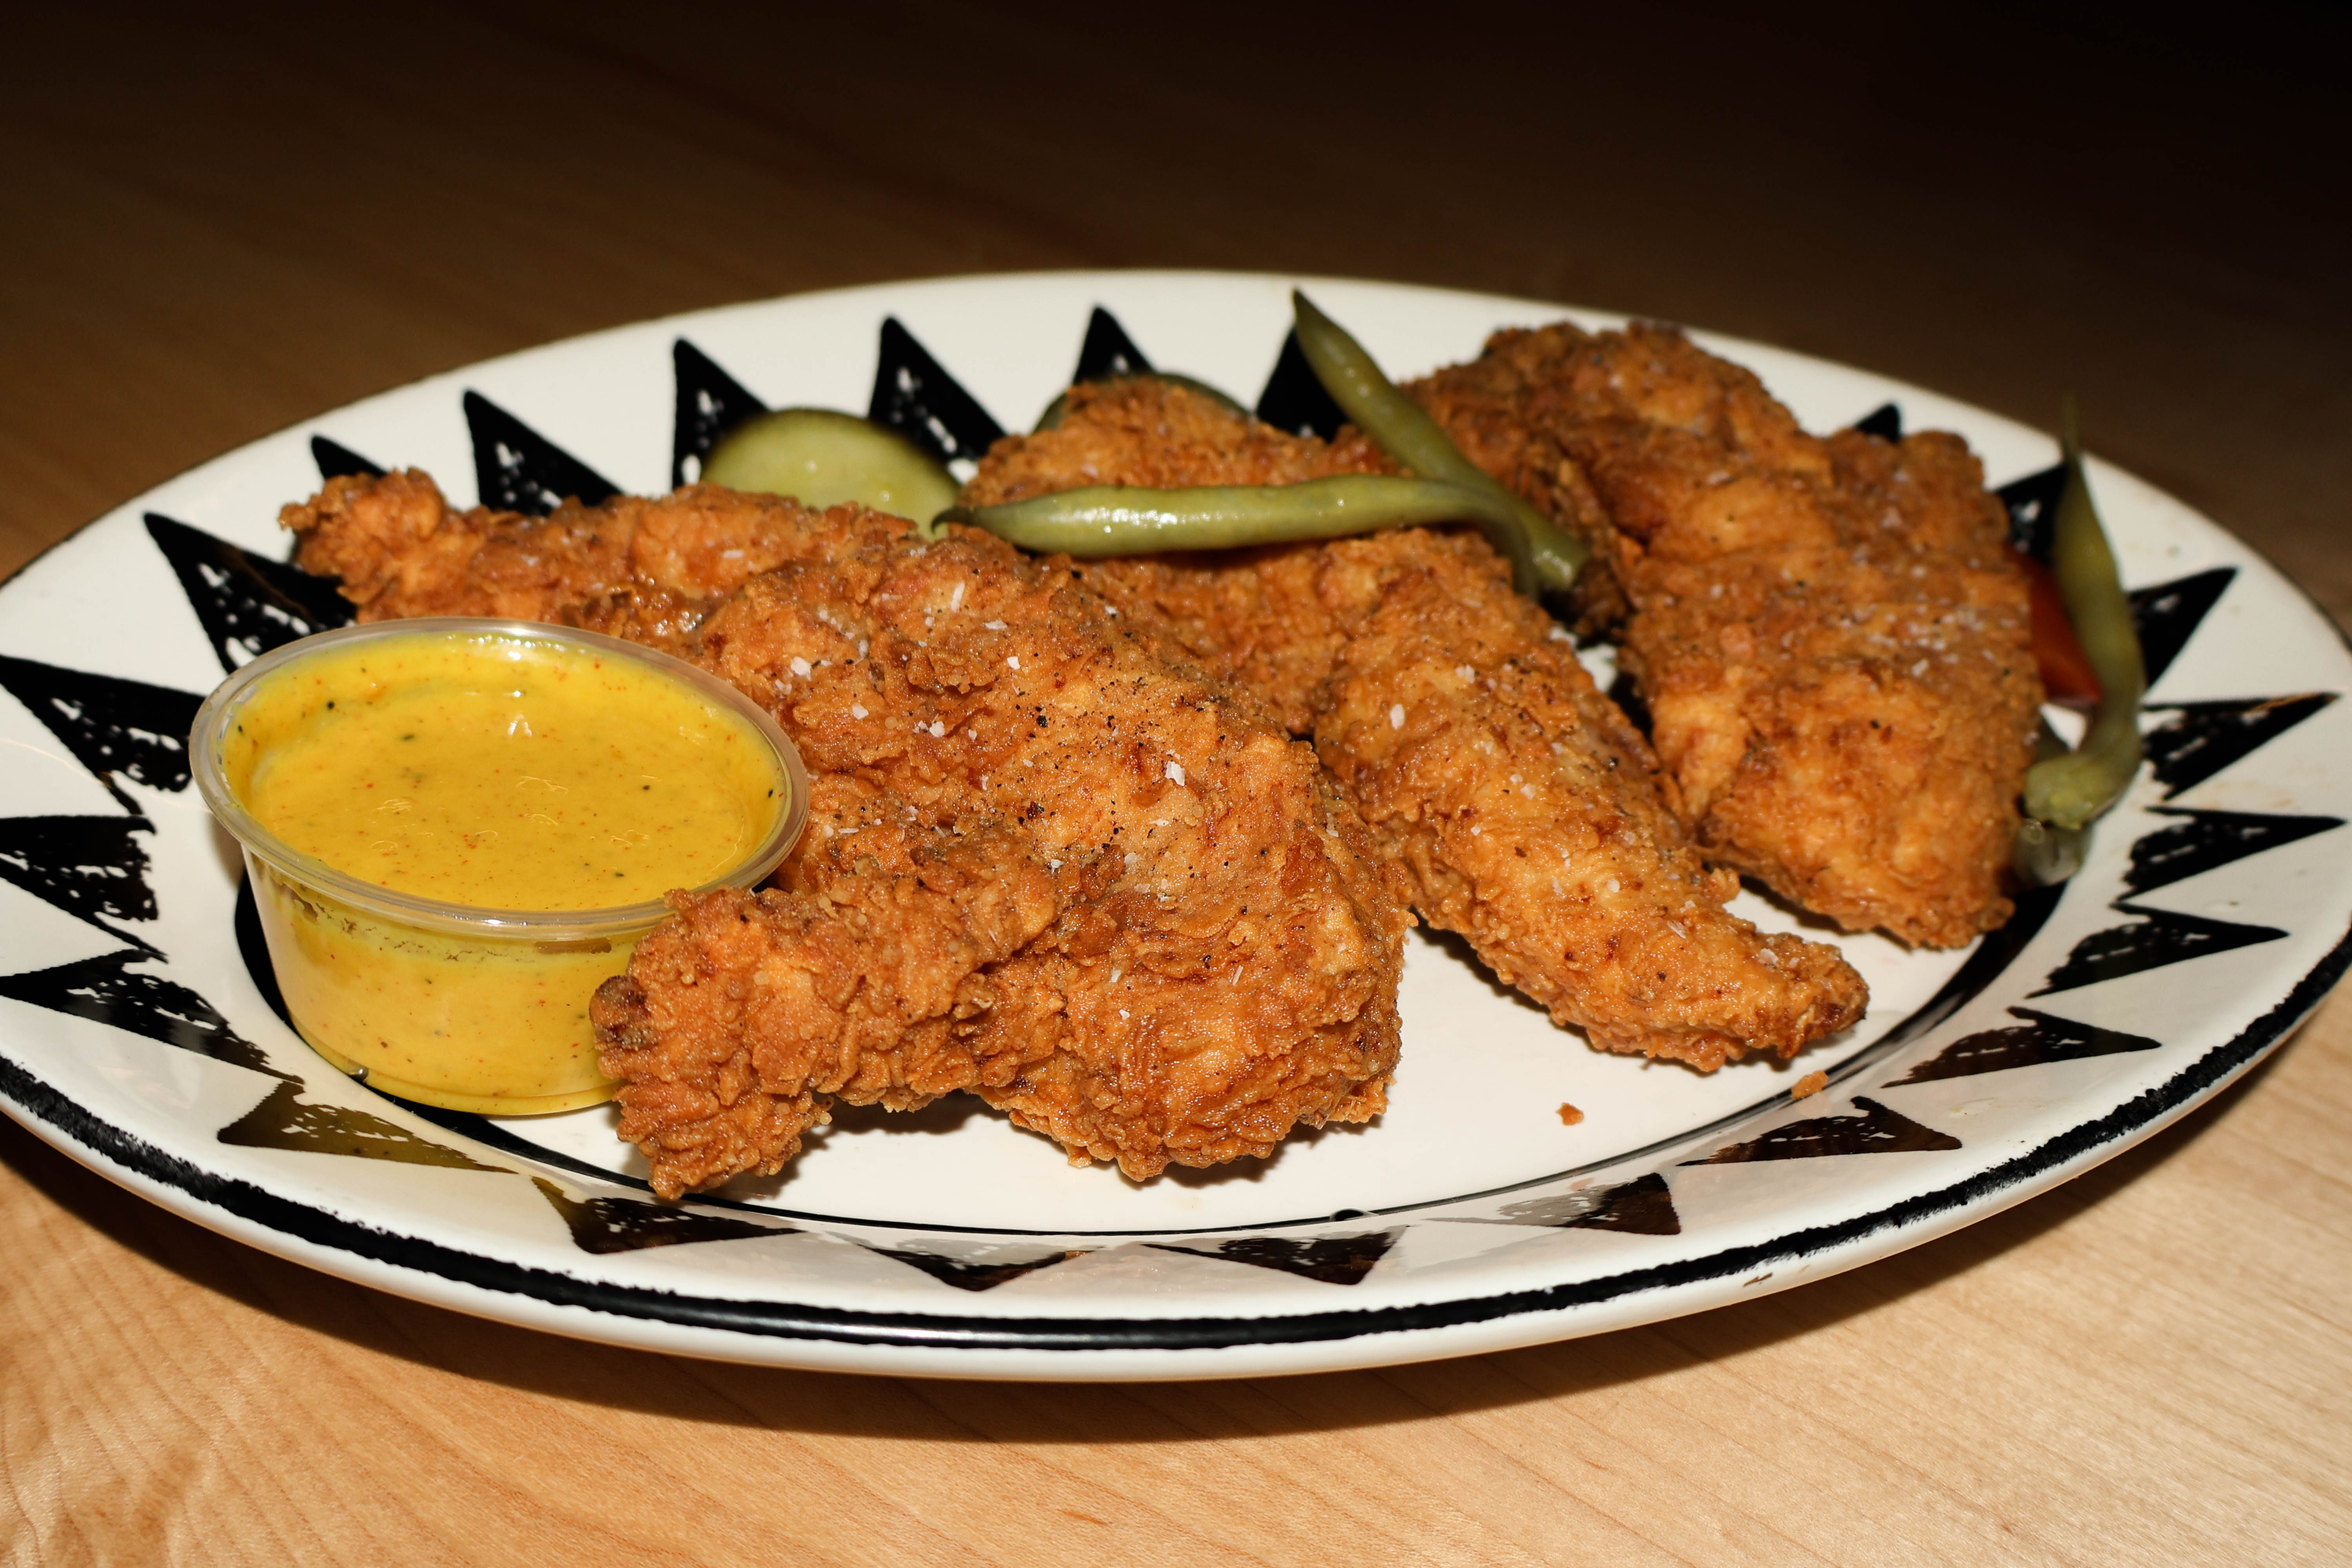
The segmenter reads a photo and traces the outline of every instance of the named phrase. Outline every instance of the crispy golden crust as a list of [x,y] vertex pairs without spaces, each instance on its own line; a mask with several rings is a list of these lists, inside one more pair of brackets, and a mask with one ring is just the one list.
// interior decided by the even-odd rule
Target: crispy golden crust
[[1158,377],[1141,376],[1074,384],[1066,394],[1060,420],[1050,429],[1003,437],[994,444],[962,496],[966,505],[997,504],[1095,484],[1174,488],[1215,484],[1282,485],[1345,473],[1395,471],[1386,456],[1349,428],[1336,443],[1297,437],[1240,415],[1196,391]]
[[[1295,1124],[1377,1115],[1396,1058],[1403,889],[1305,748],[1287,740],[1256,709],[1129,632],[1062,562],[1035,562],[976,531],[922,546],[895,520],[702,488],[536,521],[469,512],[420,529],[419,476],[375,509],[366,486],[343,485],[289,518],[305,531],[304,561],[347,563],[374,593],[366,613],[500,613],[630,629],[640,599],[689,606],[661,620],[678,650],[765,703],[799,743],[814,780],[811,827],[772,889],[685,900],[595,1005],[607,1068],[623,1079],[624,1132],[646,1151],[665,1194],[782,1166],[828,1096],[908,1108],[953,1089],[971,1089],[1084,1159],[1115,1160],[1132,1176],[1267,1152]],[[774,566],[730,588],[738,558]],[[396,501],[412,521],[388,529],[372,520]],[[685,534],[709,551],[650,547]]]
[[[1412,876],[1415,905],[1431,922],[1465,933],[1496,972],[1605,1048],[1675,1058],[1707,1070],[1751,1050],[1787,1054],[1859,1018],[1867,989],[1834,950],[1788,937],[1767,938],[1722,909],[1737,881],[1705,869],[1660,791],[1666,785],[1644,741],[1591,681],[1557,626],[1509,589],[1507,568],[1475,533],[1407,530],[1361,540],[1211,556],[1091,563],[1086,576],[1109,601],[1315,737],[1321,758],[1388,853]],[[1055,431],[1000,442],[966,491],[970,500],[1003,499],[1014,472],[1027,493],[1075,483],[1249,484],[1379,467],[1351,437],[1337,450],[1253,424],[1181,387],[1139,380],[1077,395]]]
[[[1394,465],[1350,427],[1334,443],[1289,436],[1175,383],[1141,377],[1072,386],[1060,422],[1052,429],[995,442],[963,492],[964,504],[982,507],[1098,483],[1158,488],[1288,484],[1341,474],[1393,472]],[[1088,563],[1087,579],[1122,605],[1131,605],[1197,663],[1263,701],[1294,734],[1312,731],[1315,706],[1344,634],[1339,620],[1315,598],[1308,554],[1278,549],[1209,555],[1113,560]]]
[[[675,916],[641,942],[628,971],[601,986],[592,1004],[604,1071],[625,1081],[621,1136],[645,1149],[667,1195],[741,1171],[772,1173],[797,1152],[803,1131],[825,1119],[825,1096],[908,1110],[1024,1064],[989,1058],[967,1025],[993,1002],[983,970],[1014,953],[1052,922],[1061,904],[1055,880],[1011,826],[992,819],[919,828],[894,818],[887,796],[845,801],[838,779],[824,780],[821,821],[866,818],[856,857],[820,852],[795,858],[797,889],[724,890],[674,899]],[[998,1051],[1020,1043],[999,1036]]]
[[1753,1050],[1786,1056],[1861,1017],[1867,987],[1834,948],[1784,935],[1767,936],[1721,908],[1738,886],[1728,875],[1708,872],[1681,830],[1650,748],[1591,679],[1547,616],[1510,588],[1507,566],[1477,538],[1412,531],[1328,547],[1326,570],[1378,582],[1378,604],[1345,638],[1315,729],[1318,751],[1370,827],[1413,874],[1415,908],[1433,924],[1461,931],[1498,974],[1608,1050],[1674,1058],[1706,1071]]
[[449,508],[429,476],[405,469],[377,479],[362,476],[331,478],[316,498],[281,509],[280,522],[299,536],[297,563],[305,571],[338,578],[365,620],[443,615],[497,616],[586,624],[675,651],[712,606],[759,574],[826,551],[884,542],[905,531],[904,520],[837,508],[820,530],[807,526],[808,514],[793,501],[693,485],[660,500],[624,496],[593,509],[567,504],[546,517]]
[[2003,882],[2042,693],[2031,649],[2027,587],[2004,550],[2005,519],[1963,442],[1936,432],[1892,444],[1850,430],[1824,439],[1807,435],[1751,374],[1655,326],[1591,335],[1565,325],[1496,334],[1478,361],[1442,372],[1411,389],[1474,459],[1584,536],[1629,605],[1621,652],[1649,708],[1655,748],[1680,787],[1683,812],[1704,852],[1853,931],[1878,927],[1922,946],[1959,946],[2010,917]]

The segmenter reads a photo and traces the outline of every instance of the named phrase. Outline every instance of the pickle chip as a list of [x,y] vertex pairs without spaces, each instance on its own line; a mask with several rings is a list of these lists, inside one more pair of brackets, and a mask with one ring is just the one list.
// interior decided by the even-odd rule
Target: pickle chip
[[923,522],[956,502],[959,485],[945,467],[905,437],[860,416],[832,410],[796,407],[766,414],[739,426],[719,442],[702,466],[701,481],[740,490],[781,494],[818,509],[850,502]]

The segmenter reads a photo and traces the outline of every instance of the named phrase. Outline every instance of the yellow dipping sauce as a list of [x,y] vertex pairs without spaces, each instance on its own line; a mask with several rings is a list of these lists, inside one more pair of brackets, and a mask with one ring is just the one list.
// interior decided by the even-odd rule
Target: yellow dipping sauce
[[788,742],[740,694],[674,660],[587,634],[509,624],[436,621],[352,628],[295,645],[233,677],[199,716],[194,761],[209,803],[241,840],[274,970],[297,1029],[333,1064],[390,1094],[449,1108],[507,1114],[565,1110],[609,1098],[614,1087],[598,1070],[587,1006],[597,984],[624,968],[635,942],[667,912],[656,900],[672,889],[757,881],[783,857],[804,813],[804,788]]
[[746,857],[776,821],[782,779],[771,747],[736,715],[646,666],[541,643],[463,638],[409,638],[320,654],[258,692],[238,720],[239,740],[257,755],[241,795],[251,816],[286,845],[378,886],[457,904],[530,910],[585,910],[641,902],[718,878]]

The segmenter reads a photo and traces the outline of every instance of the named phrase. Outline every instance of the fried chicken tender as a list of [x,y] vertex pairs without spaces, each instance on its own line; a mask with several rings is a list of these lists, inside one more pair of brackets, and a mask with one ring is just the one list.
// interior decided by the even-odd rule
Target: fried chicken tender
[[688,487],[662,500],[621,496],[593,509],[569,502],[545,517],[449,507],[429,475],[404,469],[386,475],[331,477],[313,499],[284,507],[278,521],[299,539],[296,563],[305,572],[336,578],[364,620],[454,615],[571,621],[675,652],[711,607],[761,573],[790,563],[824,559],[826,552],[879,546],[905,532],[905,521],[870,512],[828,514],[825,528],[809,527],[808,514],[796,506],[709,486]]
[[1751,374],[1655,325],[1593,334],[1563,324],[1496,334],[1480,358],[1408,387],[1471,458],[1594,545],[1597,606],[1622,595],[1622,659],[1649,708],[1652,742],[1679,787],[1680,808],[1703,852],[1853,931],[1879,927],[1918,946],[1957,947],[2005,922],[2014,908],[2002,890],[2043,693],[2031,647],[2028,587],[2005,550],[2006,519],[1963,441],[1944,433],[1918,433],[1896,445],[1851,429],[1822,438],[1807,434]]
[[[1290,436],[1179,384],[1148,376],[1076,384],[1066,391],[1060,419],[1051,430],[997,441],[963,492],[964,505],[993,505],[1086,486],[1111,484],[1169,489],[1212,485],[1284,485],[1344,474],[1396,472],[1387,456],[1350,427],[1337,444]],[[1305,564],[1312,551],[1276,549],[1087,563],[1088,580],[1125,607],[1132,600],[1195,661],[1264,701],[1293,733],[1307,734],[1347,629],[1315,596]],[[1159,563],[1186,563],[1213,570],[1170,574]],[[1153,591],[1139,600],[1136,588],[1148,582]]]
[[1062,905],[1055,881],[1015,826],[994,819],[916,826],[883,797],[826,778],[816,819],[838,837],[793,859],[789,887],[751,892],[730,889],[674,899],[675,916],[641,941],[628,971],[599,989],[591,1006],[605,1072],[625,1081],[623,1136],[645,1148],[665,1196],[745,1170],[775,1171],[798,1150],[803,1131],[826,1119],[826,1096],[907,1110],[1030,1064],[1020,1056],[977,1049],[966,1025],[993,1002],[982,972],[1015,952],[1052,924]]
[[[1496,973],[1608,1050],[1675,1058],[1706,1071],[1753,1050],[1787,1055],[1860,1017],[1867,988],[1834,949],[1783,935],[1768,937],[1723,909],[1738,880],[1704,868],[1669,805],[1673,790],[1638,731],[1592,683],[1558,626],[1510,588],[1507,567],[1477,534],[1411,529],[1355,540],[1213,555],[1109,560],[1085,567],[1087,581],[1134,621],[1154,627],[1215,674],[1250,691],[1316,742],[1321,758],[1389,856],[1411,873],[1415,907],[1433,924],[1462,932]],[[964,492],[970,505],[1087,484],[1266,484],[1387,468],[1385,459],[1353,435],[1334,445],[1284,436],[1172,383],[1141,379],[1074,388],[1056,428],[997,443]]]
[[640,943],[627,973],[600,989],[593,1011],[606,1070],[622,1080],[623,1134],[647,1153],[656,1190],[668,1195],[787,1163],[831,1097],[905,1110],[968,1089],[1084,1160],[1116,1161],[1131,1178],[1267,1152],[1296,1126],[1377,1116],[1396,1059],[1404,888],[1314,759],[1258,709],[1133,632],[1062,561],[1034,561],[973,530],[923,545],[902,520],[703,487],[535,518],[450,510],[421,474],[337,482],[284,520],[303,533],[302,564],[340,574],[368,619],[434,612],[563,620],[663,642],[765,704],[798,743],[813,777],[810,828],[770,889],[673,897],[675,916]]

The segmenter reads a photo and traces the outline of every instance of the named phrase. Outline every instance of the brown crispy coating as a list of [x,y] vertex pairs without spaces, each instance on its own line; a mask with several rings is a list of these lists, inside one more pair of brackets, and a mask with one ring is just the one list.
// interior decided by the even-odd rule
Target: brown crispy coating
[[761,573],[831,551],[887,542],[905,531],[905,521],[870,512],[828,513],[826,527],[814,530],[798,503],[707,486],[689,486],[658,500],[624,495],[593,509],[568,503],[544,517],[449,507],[429,475],[404,469],[383,477],[348,476],[329,479],[317,497],[281,509],[279,522],[299,535],[296,563],[307,572],[338,578],[363,621],[448,615],[500,616],[585,624],[676,653],[711,607]]
[[1945,433],[1916,434],[1896,445],[1850,429],[1822,439],[1807,434],[1752,374],[1656,326],[1590,335],[1563,324],[1496,334],[1478,361],[1441,372],[1411,389],[1471,458],[1592,542],[1606,580],[1628,605],[1620,650],[1652,716],[1652,742],[1680,788],[1682,811],[1704,852],[1853,931],[1879,927],[1921,946],[1960,946],[2011,914],[2003,886],[2042,692],[2031,648],[2027,586],[2004,549],[2006,521],[1965,443]]
[[1281,485],[1346,473],[1396,471],[1385,455],[1351,429],[1336,443],[1295,437],[1264,423],[1237,415],[1213,398],[1161,377],[1146,375],[1076,384],[1065,394],[1059,418],[1051,428],[997,441],[963,494],[967,505],[997,504],[1098,483],[1166,489],[1214,484]]
[[811,826],[772,889],[684,899],[594,1007],[607,1069],[623,1079],[624,1133],[644,1148],[665,1194],[783,1165],[829,1096],[907,1109],[957,1088],[972,1089],[1083,1159],[1115,1161],[1132,1177],[1266,1152],[1296,1125],[1377,1115],[1396,1058],[1403,889],[1306,748],[1289,741],[1256,708],[1129,631],[1064,563],[1033,561],[978,531],[921,545],[898,520],[702,488],[534,519],[446,510],[421,476],[338,485],[288,520],[304,531],[303,562],[351,572],[366,615],[490,612],[635,630],[639,603],[657,603],[659,636],[768,706],[798,743],[813,775]]
[[[1052,428],[996,442],[962,493],[963,504],[982,507],[1098,483],[1155,488],[1287,484],[1343,474],[1394,472],[1394,464],[1350,427],[1336,444],[1288,435],[1173,382],[1149,376],[1079,384],[1067,391],[1062,419]],[[1276,550],[1100,562],[1085,568],[1097,586],[1118,585],[1115,601],[1145,611],[1155,627],[1222,679],[1243,687],[1273,710],[1294,734],[1312,731],[1314,710],[1345,630],[1311,595],[1310,574],[1286,565],[1298,552]],[[1160,570],[1169,563],[1217,569],[1210,572]]]
[[1062,902],[1053,878],[1013,826],[993,819],[919,827],[907,823],[884,797],[827,777],[817,786],[819,820],[838,832],[845,820],[865,820],[852,857],[826,846],[794,858],[793,886],[751,893],[731,889],[673,899],[676,915],[642,940],[627,973],[600,988],[592,1004],[605,1072],[626,1082],[621,1135],[646,1149],[667,1194],[742,1170],[776,1171],[797,1152],[803,1131],[825,1119],[824,1096],[908,1110],[1024,1064],[987,1060],[964,1025],[993,1002],[982,970],[1016,952],[1052,922]]
[[[1704,868],[1666,801],[1672,791],[1643,739],[1591,681],[1559,628],[1509,587],[1507,568],[1475,533],[1405,530],[1370,538],[1208,556],[1125,559],[1089,563],[1087,578],[1132,619],[1155,627],[1217,675],[1249,689],[1296,730],[1313,732],[1322,759],[1387,852],[1412,875],[1415,905],[1432,923],[1463,932],[1496,973],[1605,1048],[1675,1058],[1707,1070],[1751,1050],[1787,1054],[1859,1018],[1867,989],[1834,950],[1786,936],[1766,937],[1721,908],[1738,883]],[[1281,435],[1171,383],[1134,381],[1077,390],[1056,429],[998,443],[965,493],[981,504],[1064,483],[1264,484],[1385,466],[1352,436],[1335,446]]]
[[1369,826],[1413,873],[1415,906],[1431,923],[1461,931],[1498,974],[1607,1049],[1676,1058],[1706,1071],[1752,1050],[1786,1056],[1858,1020],[1868,999],[1865,984],[1834,948],[1788,935],[1767,936],[1721,907],[1738,888],[1731,876],[1706,870],[1667,804],[1671,792],[1644,741],[1594,683],[1552,621],[1509,585],[1507,567],[1478,537],[1409,531],[1328,548],[1326,570],[1378,584],[1378,605],[1348,634],[1316,722],[1317,749]]

